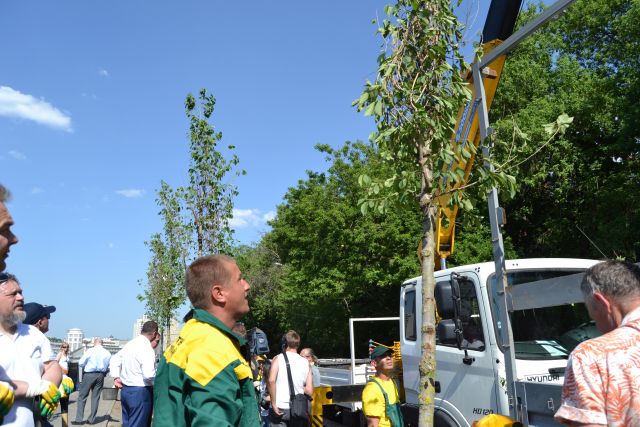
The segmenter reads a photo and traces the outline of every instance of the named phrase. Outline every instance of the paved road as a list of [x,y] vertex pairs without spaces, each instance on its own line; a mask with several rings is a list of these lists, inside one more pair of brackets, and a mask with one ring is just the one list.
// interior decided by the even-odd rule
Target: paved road
[[[119,400],[107,400],[101,397],[100,401],[95,426],[104,427],[121,427],[121,406]],[[70,395],[69,406],[67,417],[67,423],[63,423],[63,418],[59,407],[50,420],[51,424],[55,427],[72,427],[71,421],[75,420],[77,404],[78,392],[76,391]],[[85,416],[85,422],[90,413],[90,396],[85,405]],[[113,379],[108,377],[105,380],[105,388],[113,386]]]

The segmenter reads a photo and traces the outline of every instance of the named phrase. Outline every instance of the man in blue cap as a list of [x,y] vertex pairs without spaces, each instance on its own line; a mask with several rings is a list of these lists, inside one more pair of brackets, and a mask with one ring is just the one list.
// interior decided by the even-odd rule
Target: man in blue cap
[[[24,310],[26,314],[24,324],[32,325],[42,332],[41,340],[48,342],[42,346],[48,345],[50,347],[49,339],[43,335],[49,331],[49,325],[50,315],[56,311],[56,307],[43,305],[35,302],[24,303]],[[74,385],[73,381],[66,374],[64,369],[63,374],[62,382],[59,388],[60,394],[60,402],[63,412],[67,413],[68,407],[68,396],[73,391]],[[43,427],[52,426],[47,417],[36,413],[36,418],[39,418],[39,425]],[[51,360],[58,360],[51,352]],[[42,361],[46,363],[47,361]]]
[[368,382],[365,387],[362,394],[363,411],[367,419],[367,427],[403,427],[404,425],[402,414],[400,408],[400,401],[397,386],[392,377],[394,369],[393,350],[384,346],[377,346],[372,351],[370,356],[371,360],[371,366],[375,369],[376,373]]
[[26,317],[23,323],[33,325],[38,329],[44,334],[48,332],[49,328],[49,321],[51,313],[56,311],[56,306],[44,306],[35,302],[31,302],[24,304],[24,310],[26,314]]

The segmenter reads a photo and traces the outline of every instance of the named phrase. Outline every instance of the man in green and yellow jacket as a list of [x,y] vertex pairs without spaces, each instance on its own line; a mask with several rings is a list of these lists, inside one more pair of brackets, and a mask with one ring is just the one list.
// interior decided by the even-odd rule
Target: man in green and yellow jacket
[[239,349],[246,342],[231,331],[232,326],[249,311],[247,296],[250,287],[232,258],[222,255],[200,257],[187,268],[185,283],[187,294],[194,308],[176,341],[166,350],[160,361],[154,385],[154,408],[153,427],[208,426],[238,426],[260,427],[259,411],[250,366]]

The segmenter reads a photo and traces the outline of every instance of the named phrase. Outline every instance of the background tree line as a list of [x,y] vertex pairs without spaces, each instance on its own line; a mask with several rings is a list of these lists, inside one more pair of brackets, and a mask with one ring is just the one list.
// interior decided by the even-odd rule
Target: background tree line
[[[502,144],[496,145],[496,162],[517,178],[517,192],[513,199],[500,195],[508,216],[505,232],[508,257],[582,257],[599,259],[621,257],[636,261],[640,254],[640,128],[639,111],[640,87],[640,3],[629,0],[579,0],[561,17],[527,39],[509,56],[491,111],[491,121]],[[346,143],[342,148],[317,147],[327,155],[328,171],[310,173],[286,194],[268,233],[253,247],[242,247],[241,263],[254,288],[249,323],[262,327],[273,340],[291,326],[301,333],[305,344],[316,347],[321,356],[348,356],[348,317],[398,316],[399,284],[420,274],[417,252],[421,224],[417,201],[413,209],[393,210],[385,214],[360,215],[356,205],[363,191],[356,181],[359,175],[384,176],[378,152],[366,142]],[[491,246],[485,198],[472,187],[468,192],[477,209],[459,216],[456,251],[449,265],[460,265],[491,260]],[[356,334],[361,357],[369,337],[389,342],[397,338],[398,330],[391,323],[357,327]],[[575,119],[564,135],[547,145],[543,127],[564,112]],[[520,13],[519,27],[541,11],[541,5],[530,5]]]
[[[623,257],[636,262],[640,253],[640,127],[638,100],[640,96],[640,3],[632,0],[578,0],[561,19],[554,21],[523,42],[508,58],[490,115],[498,141],[494,161],[516,178],[517,191],[513,200],[501,193],[508,220],[505,230],[507,257]],[[364,174],[372,178],[388,176],[389,171],[372,143],[347,142],[341,147],[317,146],[326,156],[328,167],[325,172],[311,171],[285,194],[269,230],[255,246],[233,246],[227,221],[218,221],[226,234],[219,246],[206,247],[205,253],[224,251],[233,253],[251,284],[251,311],[246,319],[247,327],[258,326],[268,333],[274,351],[282,333],[291,327],[301,333],[304,346],[313,346],[321,357],[348,356],[348,317],[398,316],[399,284],[420,274],[417,252],[422,216],[418,205],[362,215],[358,203],[364,192],[357,179]],[[157,196],[166,228],[149,242],[153,254],[145,293],[148,306],[159,312],[165,301],[174,301],[173,312],[185,301],[180,275],[160,274],[164,254],[174,251],[167,259],[181,260],[177,265],[165,266],[171,272],[184,271],[184,263],[198,254],[193,245],[185,252],[185,241],[198,242],[192,237],[198,228],[192,220],[197,212],[184,198],[189,193],[162,187]],[[450,266],[492,260],[485,196],[472,186],[467,192],[477,210],[461,214],[457,227],[456,250]],[[363,357],[368,338],[391,343],[398,335],[396,323],[361,325],[357,330],[359,355]],[[546,145],[543,124],[554,121],[562,112],[574,117],[574,123],[563,136]],[[218,218],[229,219],[235,187],[226,187],[225,210],[218,210]],[[520,14],[519,26],[539,12],[541,6],[531,5]],[[239,160],[234,156],[228,169],[215,180],[222,183]],[[201,188],[199,178],[190,178],[194,190]],[[199,128],[192,115],[191,137]],[[193,161],[211,162],[210,158],[196,157]],[[159,285],[161,277],[168,278],[166,286]],[[211,114],[197,116],[206,122]]]

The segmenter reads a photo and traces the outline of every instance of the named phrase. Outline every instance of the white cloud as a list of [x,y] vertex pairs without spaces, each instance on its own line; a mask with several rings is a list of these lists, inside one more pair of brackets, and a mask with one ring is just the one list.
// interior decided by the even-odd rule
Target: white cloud
[[6,86],[0,86],[0,116],[4,116],[21,119],[30,120],[43,125],[64,130],[72,133],[71,120],[69,116],[42,99],[38,99],[30,95],[22,93]]
[[8,153],[9,155],[15,159],[20,160],[24,160],[27,158],[26,155],[16,150],[10,150]]
[[110,75],[110,74],[106,69],[102,68],[101,67],[98,71],[98,74],[102,77],[109,77]]
[[275,212],[271,211],[262,214],[260,210],[256,209],[233,209],[233,216],[229,223],[231,227],[237,228],[256,227],[260,227],[266,225],[266,222],[272,220],[275,216]]
[[44,190],[42,188],[38,187],[33,187],[31,190],[31,194],[39,194],[44,192]]
[[129,198],[137,198],[141,197],[145,194],[145,190],[141,189],[124,189],[120,190],[117,190],[116,193],[124,197]]

